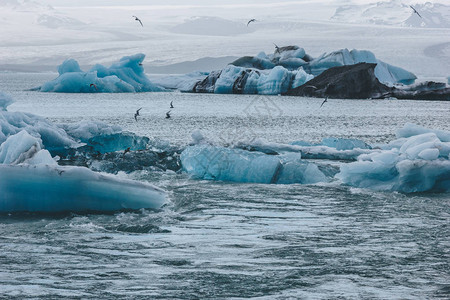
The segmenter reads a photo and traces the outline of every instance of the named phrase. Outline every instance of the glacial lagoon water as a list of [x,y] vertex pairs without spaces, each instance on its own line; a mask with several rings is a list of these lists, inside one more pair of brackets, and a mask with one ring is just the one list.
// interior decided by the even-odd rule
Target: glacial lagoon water
[[[27,298],[58,299],[90,298],[97,299],[230,299],[247,298],[270,299],[321,299],[338,298],[403,299],[446,298],[450,296],[449,252],[450,246],[450,193],[426,193],[414,194],[386,193],[348,187],[335,182],[306,185],[276,185],[217,182],[191,179],[187,175],[168,172],[139,171],[129,174],[119,172],[119,176],[153,184],[168,191],[170,201],[158,211],[146,210],[108,214],[64,214],[56,215],[16,214],[0,216],[0,298],[22,299]],[[83,120],[100,120],[138,134],[161,139],[183,148],[191,141],[191,133],[199,128],[206,138],[222,144],[232,143],[243,136],[261,137],[270,141],[287,143],[299,140],[316,142],[327,136],[361,139],[369,143],[387,142],[395,138],[395,131],[409,121],[429,128],[449,130],[450,102],[379,100],[330,100],[320,109],[321,100],[295,97],[232,95],[201,95],[176,93],[106,94],[64,94],[23,91],[54,78],[56,74],[32,74],[2,73],[0,77],[0,90],[10,93],[16,101],[8,110],[29,112],[43,116],[56,123],[71,123]],[[173,118],[165,119],[171,100],[175,107],[171,112]],[[142,107],[141,118],[136,122],[133,117],[135,110]]]

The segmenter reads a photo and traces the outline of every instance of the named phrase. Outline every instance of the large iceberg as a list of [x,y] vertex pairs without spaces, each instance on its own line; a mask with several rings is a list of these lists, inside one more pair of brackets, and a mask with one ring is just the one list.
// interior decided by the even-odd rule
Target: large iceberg
[[[52,150],[65,148],[79,152],[84,147],[72,137],[63,129],[38,116],[17,112],[0,111],[0,213],[23,212],[58,212],[69,211],[76,212],[91,211],[106,212],[126,209],[159,208],[167,201],[165,192],[151,185],[93,172],[89,168],[72,166],[58,166],[57,159],[45,148],[49,147]],[[95,133],[112,133],[118,128],[109,128],[98,123],[93,126],[69,126],[74,134],[78,135],[81,139],[88,138],[95,138]]]
[[360,63],[372,63],[377,64],[375,70],[375,74],[379,81],[383,83],[393,84],[397,83],[410,84],[414,82],[417,76],[403,69],[386,63],[376,58],[372,52],[365,50],[360,50],[354,49],[350,51],[347,49],[342,49],[329,53],[325,53],[318,57],[314,58],[307,54],[304,49],[297,46],[277,47],[275,51],[272,55],[259,54],[255,57],[247,57],[236,60],[232,64],[236,66],[259,69],[271,69],[277,66],[282,66],[289,70],[296,70],[301,67],[308,73],[316,76],[328,69],[335,67],[347,65],[352,65]]
[[300,159],[301,155],[297,153],[293,153],[286,155],[269,155],[258,152],[251,152],[239,149],[233,149],[203,144],[187,147],[181,154],[181,162],[184,171],[196,178],[202,179],[238,182],[261,183],[271,183],[286,184],[299,183],[308,184],[328,181],[327,177],[323,174],[315,164]]
[[435,191],[450,191],[450,143],[448,139],[450,136],[450,132],[426,130],[418,126],[408,124],[398,132],[399,139],[391,142],[381,151],[359,156],[357,162],[342,165],[340,173],[335,176],[346,184],[357,187],[374,189],[384,191],[396,191],[408,193],[414,192]]
[[0,165],[0,213],[23,212],[44,212],[49,213],[69,211],[74,212],[83,212],[88,211],[107,212],[128,209],[136,209],[147,208],[156,209],[161,207],[166,201],[165,192],[151,185],[147,184],[96,173],[86,168],[78,167],[56,167],[43,164],[37,165],[28,165]]
[[358,50],[354,49],[350,51],[347,49],[342,49],[328,54],[324,54],[305,65],[303,67],[306,71],[316,76],[320,74],[324,71],[330,68],[347,65],[352,65],[360,63],[372,63],[376,64],[375,71],[375,75],[380,82],[392,84],[398,83],[407,84],[412,84],[417,78],[414,74],[403,69],[386,63],[376,58],[372,52],[365,50]]
[[[395,91],[390,86],[397,84],[412,84],[417,76],[403,69],[386,63],[376,58],[372,52],[365,50],[354,50],[343,49],[314,58],[307,54],[304,49],[297,46],[288,46],[284,47],[276,47],[275,53],[268,55],[262,51],[255,57],[246,56],[236,60],[221,70],[210,72],[206,78],[201,78],[194,83],[188,81],[193,76],[176,76],[166,77],[167,84],[161,83],[165,86],[180,87],[185,91],[190,91],[198,93],[239,94],[262,94],[266,95],[291,94],[296,89],[302,86],[312,89],[318,88],[315,83],[308,86],[307,82],[326,71],[336,70],[335,75],[347,84],[358,89],[363,89],[365,93],[345,94],[343,98],[356,98],[367,94],[366,98],[381,96],[385,93]],[[324,82],[323,92],[319,97],[329,96],[334,98],[333,89],[335,82]],[[359,71],[363,73],[371,72],[370,84],[366,83],[368,79],[350,68],[342,68],[346,66],[355,66],[363,64]],[[352,73],[354,78],[346,78],[351,75],[341,76],[343,72]],[[407,93],[403,97],[410,97],[414,93]],[[359,80],[361,84],[354,84]],[[370,67],[374,70],[365,70]]]
[[164,88],[156,85],[151,82],[144,73],[144,69],[142,65],[145,55],[143,54],[138,54],[131,56],[122,57],[119,62],[113,64],[108,68],[98,64],[93,67],[90,71],[86,72],[82,71],[77,61],[73,59],[66,60],[58,67],[59,77],[42,85],[39,90],[43,92],[87,93],[109,93],[132,92],[155,92],[164,91]]

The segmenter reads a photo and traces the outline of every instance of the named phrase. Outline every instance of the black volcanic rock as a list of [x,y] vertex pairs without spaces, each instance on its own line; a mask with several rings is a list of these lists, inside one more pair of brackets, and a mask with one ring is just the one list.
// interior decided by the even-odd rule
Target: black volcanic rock
[[299,96],[318,97],[345,98],[352,99],[379,98],[386,94],[394,90],[379,82],[374,73],[376,64],[366,63],[359,63],[359,64],[336,67],[328,69],[303,85],[288,91],[287,95]]
[[214,93],[215,84],[218,78],[220,77],[221,71],[213,71],[202,81],[197,82],[193,88],[193,92],[196,93]]

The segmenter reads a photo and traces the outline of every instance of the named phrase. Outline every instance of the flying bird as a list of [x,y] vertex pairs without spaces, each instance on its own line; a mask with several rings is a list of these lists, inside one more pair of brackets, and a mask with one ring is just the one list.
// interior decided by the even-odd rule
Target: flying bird
[[174,108],[173,103],[173,101],[171,101],[170,104],[170,108]]
[[137,117],[140,116],[140,113],[139,113],[142,108],[142,107],[138,109],[134,115],[135,120],[137,121]]
[[167,113],[166,111],[166,117],[164,118],[168,119],[171,118],[170,112],[172,111],[170,109]]
[[256,19],[252,19],[248,21],[247,26],[248,27],[250,23],[255,22],[256,22]]
[[97,86],[93,83],[91,83],[90,86],[90,88],[93,87],[96,89],[94,90],[98,90]]
[[137,17],[135,16],[131,16],[134,17],[136,21],[138,21],[141,25],[143,28],[143,24],[141,20]]
[[411,5],[410,4],[410,8],[415,12],[413,13],[416,13],[421,19],[422,17],[416,9]]
[[276,53],[280,53],[280,48],[274,43],[273,43],[275,46],[276,52],[275,50]]
[[326,97],[322,103],[320,107],[321,108],[324,104],[325,103],[327,102],[328,97]]

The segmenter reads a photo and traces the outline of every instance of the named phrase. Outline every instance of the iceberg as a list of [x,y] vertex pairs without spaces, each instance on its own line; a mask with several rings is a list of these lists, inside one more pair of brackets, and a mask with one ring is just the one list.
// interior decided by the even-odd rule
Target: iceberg
[[375,71],[375,75],[379,81],[383,83],[394,84],[398,83],[410,85],[418,78],[412,73],[398,67],[390,65],[380,60],[376,59],[375,55],[371,52],[366,50],[358,50],[354,49],[350,51],[347,49],[342,49],[328,54],[325,54],[313,60],[304,67],[308,72],[316,76],[320,74],[324,71],[333,67],[348,65],[352,65],[360,63],[372,63],[376,64]]
[[285,184],[302,183],[306,184],[329,181],[326,177],[319,169],[316,165],[302,160],[300,154],[293,154],[280,156],[274,155],[269,155],[258,152],[251,152],[239,149],[232,149],[202,144],[188,147],[181,153],[181,163],[184,171],[196,178],[210,180],[216,180],[246,183],[264,183],[268,184],[272,183]]
[[344,183],[355,187],[366,188],[383,191],[395,191],[407,193],[431,191],[450,191],[450,142],[445,140],[449,136],[450,132],[426,130],[422,127],[412,124],[408,124],[396,133],[400,138],[392,142],[382,151],[362,155],[358,157],[358,161],[341,166],[340,172],[335,176]]
[[293,152],[296,153],[301,153],[301,157],[305,159],[315,159],[338,160],[347,160],[351,161],[356,160],[359,155],[364,154],[368,154],[378,150],[371,150],[371,147],[362,141],[354,139],[326,138],[322,140],[329,143],[327,145],[317,144],[313,144],[303,141],[298,141],[288,144],[269,142],[261,138],[255,138],[251,142],[245,141],[241,141],[236,144],[236,148],[244,149],[250,151],[256,151],[274,155]]
[[13,164],[13,165],[22,163],[37,164],[41,164],[56,165],[56,161],[53,160],[50,154],[47,150],[42,150],[42,143],[40,139],[33,137],[24,130],[16,134],[8,137],[7,140],[0,145],[0,164]]
[[80,145],[73,139],[61,128],[51,123],[44,118],[29,113],[17,112],[0,111],[0,143],[3,143],[11,135],[18,133],[23,130],[27,131],[32,136],[41,139],[44,147],[51,152],[57,153],[63,151],[68,148],[74,148]]
[[14,102],[11,96],[2,92],[0,92],[0,111],[6,111],[8,106]]
[[86,212],[90,211],[105,212],[146,208],[151,209],[159,209],[166,201],[166,195],[164,191],[151,185],[143,183],[100,174],[83,167],[57,167],[46,165],[28,165],[0,165],[0,213],[35,212],[55,213],[64,212]]
[[[51,152],[47,149],[67,149],[78,152],[82,150],[81,144],[67,134],[65,130],[35,115],[16,112],[0,111],[0,213],[27,212],[40,212],[51,213],[68,211],[75,212],[93,211],[102,212],[108,212],[126,209],[159,208],[166,202],[166,192],[151,185],[147,184],[96,173],[85,167],[67,166],[58,166],[57,157],[53,158]],[[82,139],[94,139],[98,137],[104,138],[103,133],[114,134],[118,129],[99,122],[83,123],[65,126],[75,135]],[[125,134],[125,142],[133,144],[135,136],[128,139]],[[114,147],[115,143],[107,143],[102,147]],[[12,101],[8,97],[3,108]],[[118,136],[119,144],[124,141]]]
[[121,58],[119,62],[113,64],[108,68],[98,64],[93,67],[90,71],[86,72],[82,71],[77,61],[73,59],[66,60],[58,67],[59,77],[42,85],[39,89],[42,92],[88,93],[112,93],[153,92],[164,91],[164,88],[158,86],[152,83],[146,76],[142,64],[145,54],[137,54],[132,56],[126,56]]

